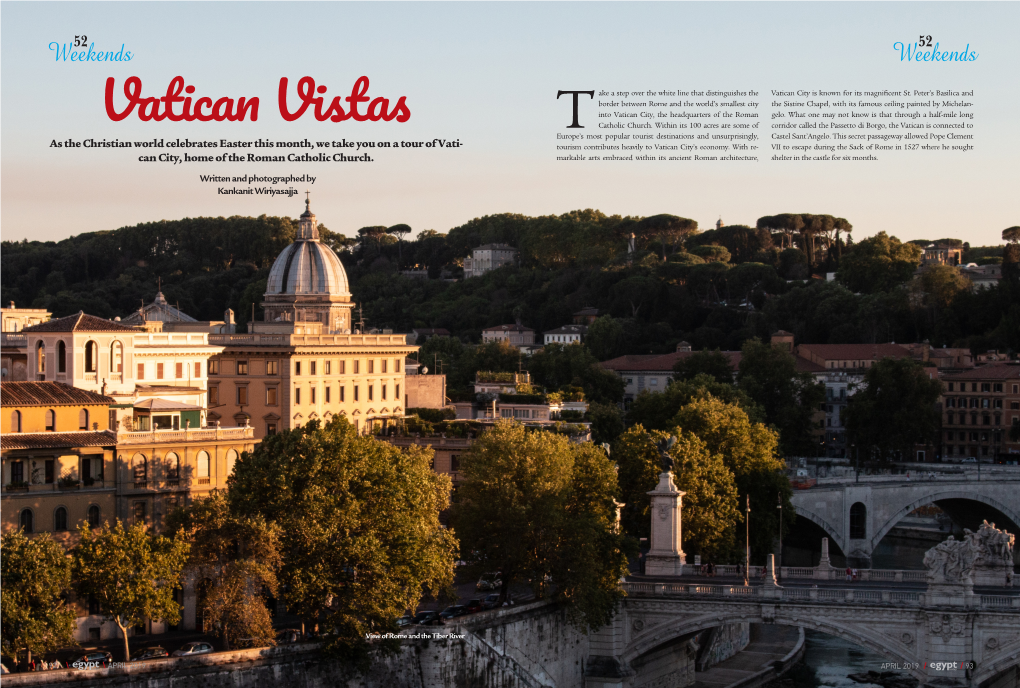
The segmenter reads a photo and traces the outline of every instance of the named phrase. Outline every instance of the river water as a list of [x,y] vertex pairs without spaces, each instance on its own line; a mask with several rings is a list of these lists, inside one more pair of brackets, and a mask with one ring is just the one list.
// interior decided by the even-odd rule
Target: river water
[[888,660],[872,651],[841,639],[811,630],[805,629],[805,653],[802,662],[785,676],[795,688],[817,688],[821,687],[838,688],[881,688],[872,684],[859,684],[846,677],[851,673],[862,673],[870,670],[882,672],[882,664]]

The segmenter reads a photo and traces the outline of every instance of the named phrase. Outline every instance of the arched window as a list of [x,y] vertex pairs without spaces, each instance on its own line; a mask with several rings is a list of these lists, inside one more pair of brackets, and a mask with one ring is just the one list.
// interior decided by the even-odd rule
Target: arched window
[[134,480],[136,483],[141,482],[145,482],[147,479],[147,461],[145,455],[138,453],[134,455],[132,462],[132,467]]
[[175,453],[172,452],[167,454],[165,458],[167,479],[172,480],[177,480],[180,476],[180,457]]
[[55,413],[52,409],[45,411],[45,430],[51,432],[56,432]]
[[230,476],[234,470],[234,466],[238,457],[238,453],[232,449],[227,452],[226,458],[226,475]]
[[45,374],[45,346],[43,341],[38,341],[36,348],[37,372],[40,376]]
[[96,342],[92,341],[87,341],[85,348],[85,372],[89,373],[93,373],[97,372],[97,361],[98,355]]
[[88,410],[83,408],[79,413],[79,430],[88,430],[89,426],[89,415]]
[[20,513],[20,525],[25,533],[29,534],[34,532],[33,521],[33,512],[27,508]]
[[208,478],[210,475],[210,457],[208,453],[202,450],[198,455],[197,460],[197,474],[199,478]]
[[110,372],[115,373],[123,373],[123,349],[122,345],[119,341],[115,341],[111,344],[110,361]]
[[17,410],[13,410],[11,414],[10,432],[16,433],[21,432],[21,413]]
[[849,535],[851,539],[864,539],[867,537],[866,514],[866,507],[863,503],[857,502],[852,505],[850,509],[850,531]]
[[87,511],[87,523],[90,528],[98,527],[100,523],[100,510],[98,506],[92,504]]
[[67,531],[67,510],[63,507],[59,507],[55,510],[54,517],[54,531],[59,532]]
[[66,373],[66,343],[61,339],[57,344],[57,355],[58,373]]

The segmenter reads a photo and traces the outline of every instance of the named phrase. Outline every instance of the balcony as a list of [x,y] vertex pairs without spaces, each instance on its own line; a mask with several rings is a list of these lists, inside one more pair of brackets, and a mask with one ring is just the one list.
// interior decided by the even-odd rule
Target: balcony
[[27,347],[27,335],[20,333],[2,332],[2,347]]
[[225,428],[217,427],[194,429],[142,431],[132,431],[119,429],[116,438],[117,445],[149,445],[163,443],[178,443],[220,441],[225,440],[254,440],[254,427],[233,427]]
[[3,488],[3,493],[27,493],[50,492],[61,492],[82,490],[86,491],[91,490],[111,489],[115,486],[113,481],[106,481],[98,479],[94,479],[86,482],[54,482],[50,483],[5,485]]
[[309,334],[283,334],[252,333],[248,334],[209,334],[209,344],[227,346],[231,345],[256,346],[362,346],[370,345],[407,346],[407,336],[402,334]]

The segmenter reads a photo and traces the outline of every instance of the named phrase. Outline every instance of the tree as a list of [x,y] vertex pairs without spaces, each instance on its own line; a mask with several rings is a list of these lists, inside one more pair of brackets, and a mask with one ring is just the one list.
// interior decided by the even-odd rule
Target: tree
[[680,381],[692,379],[700,374],[708,375],[718,382],[725,384],[732,384],[734,377],[734,371],[729,359],[717,349],[713,351],[703,350],[677,360],[673,367],[673,379]]
[[1007,242],[1013,244],[1020,243],[1020,226],[1012,226],[1002,231],[1002,239]]
[[595,319],[589,327],[584,340],[585,345],[592,353],[598,361],[604,361],[612,359],[620,353],[624,337],[624,328],[620,321],[609,315],[604,315]]
[[398,224],[385,229],[386,233],[392,235],[396,235],[397,238],[399,266],[403,267],[402,252],[402,244],[401,239],[412,231],[410,226],[403,224]]
[[618,407],[613,404],[603,404],[595,402],[590,402],[588,412],[588,419],[591,424],[593,444],[599,445],[615,441],[618,436],[624,432],[626,428],[622,414]]
[[902,243],[895,237],[890,237],[883,231],[875,235],[856,243],[850,251],[842,257],[837,275],[838,279],[854,292],[865,293],[875,293],[881,291],[887,291],[909,280],[920,263],[923,250],[912,243]]
[[811,436],[813,415],[824,399],[824,385],[815,382],[811,374],[798,372],[795,357],[788,351],[753,338],[744,343],[738,374],[738,386],[763,408],[765,422],[774,425],[779,432],[781,451],[785,454],[813,454],[814,447]]
[[755,423],[764,420],[762,409],[742,390],[729,383],[723,383],[704,373],[699,373],[692,379],[672,382],[661,392],[642,391],[634,401],[627,414],[628,423],[643,425],[648,430],[667,430],[675,425],[674,418],[681,408],[695,399],[709,397],[717,398],[727,403],[738,404]]
[[845,414],[848,441],[857,446],[864,456],[893,461],[897,454],[903,459],[911,456],[914,444],[937,444],[940,425],[940,413],[935,406],[942,392],[940,381],[931,378],[925,368],[910,358],[896,359],[886,358],[872,364],[865,373],[863,387],[849,398]]
[[91,530],[84,526],[79,530],[80,540],[72,553],[72,578],[79,596],[89,596],[99,604],[102,613],[119,627],[123,635],[125,663],[130,657],[127,629],[149,619],[161,619],[174,625],[180,620],[180,608],[173,596],[174,589],[179,586],[182,570],[189,554],[189,545],[179,534],[172,538],[150,534],[140,522],[126,529],[119,519],[114,525]]
[[62,547],[46,534],[30,539],[19,529],[4,534],[0,540],[0,603],[3,610],[0,637],[3,654],[17,662],[21,650],[27,650],[29,662],[33,653],[42,654],[74,643],[73,636],[76,614],[67,604],[63,594],[70,588],[71,566]]
[[661,214],[644,218],[637,223],[632,231],[645,236],[659,236],[662,247],[662,261],[666,260],[665,248],[668,241],[672,245],[672,252],[676,252],[678,243],[682,250],[685,239],[689,236],[697,232],[698,223],[694,220],[667,214]]
[[730,262],[731,254],[725,247],[717,245],[701,245],[690,248],[690,253],[700,257],[707,262],[717,262],[726,263]]
[[559,595],[572,604],[572,620],[584,630],[604,625],[619,597],[619,577],[626,572],[626,547],[622,535],[615,532],[615,510],[616,476],[604,452],[590,444],[576,445],[558,433],[528,431],[520,424],[506,419],[478,438],[461,458],[462,481],[452,517],[465,553],[470,552],[471,571],[501,571],[501,599],[505,599],[513,583],[528,581],[541,592],[545,576],[552,575]]
[[281,564],[281,532],[279,526],[267,523],[261,515],[239,517],[231,512],[225,494],[215,490],[209,497],[195,500],[188,506],[171,513],[167,521],[167,532],[183,531],[190,545],[190,554],[186,567],[198,580],[212,581],[204,603],[205,618],[214,620],[226,650],[237,647],[239,639],[249,639],[272,644],[274,635],[271,615],[262,596],[263,590],[274,596],[278,595],[277,573]]
[[622,399],[626,383],[614,372],[602,368],[596,358],[586,347],[574,344],[565,345],[553,343],[546,346],[532,356],[528,364],[534,382],[554,391],[568,387],[581,387],[589,401],[605,404],[616,404]]
[[457,542],[452,532],[439,523],[439,513],[448,507],[451,485],[448,476],[438,475],[431,469],[432,450],[412,446],[407,452],[360,433],[340,415],[323,426],[317,421],[264,439],[252,453],[246,453],[237,461],[227,494],[232,513],[241,518],[263,518],[287,534],[282,541],[283,560],[279,576],[288,608],[309,624],[317,624],[330,650],[354,659],[365,659],[365,633],[394,627],[395,620],[408,609],[416,609],[424,590],[437,595],[451,587]]

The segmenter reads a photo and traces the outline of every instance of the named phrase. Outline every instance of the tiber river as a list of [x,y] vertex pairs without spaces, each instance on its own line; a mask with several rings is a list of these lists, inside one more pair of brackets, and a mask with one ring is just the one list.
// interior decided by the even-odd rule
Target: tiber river
[[867,688],[874,684],[859,684],[846,677],[851,673],[862,673],[870,670],[882,672],[882,664],[888,660],[870,650],[841,639],[811,630],[805,629],[806,639],[805,655],[801,665],[793,669],[784,677],[791,680],[795,688],[816,688],[820,686],[835,688]]

